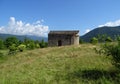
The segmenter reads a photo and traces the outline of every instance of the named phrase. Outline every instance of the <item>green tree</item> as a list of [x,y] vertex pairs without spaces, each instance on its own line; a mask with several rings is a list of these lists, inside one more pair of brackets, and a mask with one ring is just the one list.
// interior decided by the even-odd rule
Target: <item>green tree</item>
[[99,42],[105,42],[105,41],[107,37],[107,35],[105,34],[101,34],[103,35],[99,34],[95,37],[97,38]]
[[79,43],[82,44],[85,42],[81,39],[79,39]]
[[104,33],[101,37],[101,41],[104,42],[105,42],[105,40],[107,37],[106,33],[105,35]]
[[37,40],[33,42],[35,43],[35,48],[40,48],[40,44],[39,46],[40,42],[40,41]]
[[13,43],[16,47],[17,46],[19,45],[19,40],[15,37],[8,37],[5,41],[5,45],[8,49],[11,45],[12,46]]
[[99,34],[95,37],[97,38],[100,43],[101,41],[101,35]]
[[23,42],[22,40],[19,40],[19,45],[24,43]]
[[113,41],[111,37],[108,37],[104,40],[107,42],[112,42]]
[[40,48],[40,46],[38,43],[36,44],[35,45],[36,48]]
[[16,53],[18,49],[16,46],[16,44],[11,44],[13,45],[9,46],[9,54],[16,54]]
[[35,49],[35,44],[33,40],[29,41],[29,43],[27,45],[27,49]]
[[31,40],[26,37],[25,38],[23,43],[27,46],[27,44],[29,44]]
[[43,39],[40,43],[40,47],[43,48],[47,47],[48,45],[48,43],[46,41],[45,43]]
[[98,43],[98,39],[95,37],[94,36],[91,40],[92,45],[93,44],[97,44]]

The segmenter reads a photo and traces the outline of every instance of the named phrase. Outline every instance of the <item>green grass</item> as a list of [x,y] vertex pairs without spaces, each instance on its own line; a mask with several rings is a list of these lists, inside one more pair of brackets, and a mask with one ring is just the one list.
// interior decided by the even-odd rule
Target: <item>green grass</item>
[[[86,44],[82,44],[78,46],[74,46],[56,47],[48,48],[31,50],[22,52],[20,54],[20,52],[13,56],[6,56],[2,62],[0,62],[0,84],[119,84],[120,82],[120,74],[114,67],[111,63],[110,58],[106,58],[106,56],[101,56],[95,53],[94,50],[95,47],[99,47],[99,45],[95,46],[96,45]],[[2,60],[1,57],[0,60]]]

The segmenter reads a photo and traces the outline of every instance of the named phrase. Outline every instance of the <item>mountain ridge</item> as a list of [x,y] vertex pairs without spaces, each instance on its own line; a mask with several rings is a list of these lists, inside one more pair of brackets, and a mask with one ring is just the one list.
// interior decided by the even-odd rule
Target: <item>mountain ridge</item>
[[20,40],[24,40],[26,38],[33,40],[39,40],[39,41],[43,40],[47,42],[47,37],[38,36],[28,35],[18,35],[8,34],[0,33],[0,39],[3,39],[4,40],[9,37],[15,37]]
[[115,39],[115,36],[120,35],[120,26],[112,27],[105,26],[103,27],[99,27],[92,30],[84,35],[80,37],[83,41],[88,42],[89,42],[91,38],[96,37],[99,35],[106,35],[112,38],[113,39]]

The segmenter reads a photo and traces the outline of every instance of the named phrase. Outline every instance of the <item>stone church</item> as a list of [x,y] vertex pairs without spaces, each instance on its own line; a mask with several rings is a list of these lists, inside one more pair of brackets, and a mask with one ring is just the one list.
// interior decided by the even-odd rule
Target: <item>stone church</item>
[[79,45],[79,31],[77,30],[75,31],[50,31],[48,35],[48,46],[59,46],[72,45]]

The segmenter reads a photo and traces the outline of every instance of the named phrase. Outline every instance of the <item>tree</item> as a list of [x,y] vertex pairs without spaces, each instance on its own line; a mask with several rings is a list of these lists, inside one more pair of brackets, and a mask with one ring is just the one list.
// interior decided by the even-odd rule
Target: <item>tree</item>
[[7,48],[9,48],[9,54],[16,54],[17,50],[16,44],[13,44]]
[[101,37],[101,41],[104,42],[105,42],[105,40],[107,37],[106,33],[105,35],[104,33]]
[[111,37],[108,37],[104,40],[107,42],[112,42],[113,41]]
[[97,44],[98,43],[98,39],[95,37],[94,36],[91,40],[92,45],[93,44]]
[[35,46],[36,48],[40,48],[40,44],[39,46],[40,42],[41,41],[36,40],[35,42],[34,40]]
[[35,44],[33,40],[29,41],[27,45],[27,49],[34,49],[35,48]]
[[19,40],[19,45],[24,43],[23,42],[22,40]]
[[19,45],[19,40],[15,37],[8,37],[5,41],[5,45],[8,49],[11,45],[12,46],[13,43],[16,47],[17,46]]
[[46,41],[45,43],[43,39],[40,43],[40,47],[43,48],[47,47],[48,45],[48,43]]
[[81,44],[85,42],[81,39],[79,39],[79,43]]
[[107,35],[105,34],[100,35],[102,34],[98,34],[96,38],[97,38],[99,42],[105,42],[105,40],[107,37]]

